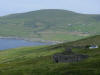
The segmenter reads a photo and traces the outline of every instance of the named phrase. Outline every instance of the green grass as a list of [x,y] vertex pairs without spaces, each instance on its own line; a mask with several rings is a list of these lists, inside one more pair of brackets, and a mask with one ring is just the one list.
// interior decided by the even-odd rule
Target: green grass
[[64,49],[70,45],[72,46],[75,45],[79,45],[83,46],[87,44],[90,44],[90,42],[88,41],[92,40],[91,43],[95,43],[94,42],[99,45],[100,45],[100,36],[96,36],[92,37],[85,39],[80,40],[68,43],[60,44],[59,45],[45,46],[29,47],[19,48],[8,50],[0,51],[0,75],[100,75],[100,48],[91,50],[85,49],[81,49],[73,48],[73,51],[77,53],[83,54],[87,54],[89,57],[89,58],[79,62],[73,63],[55,63],[52,58],[52,55],[56,53],[60,53],[64,51]]
[[77,40],[82,38],[86,38],[88,36],[81,36],[77,34],[75,35],[76,34],[71,34],[67,32],[65,33],[61,32],[63,33],[58,32],[58,33],[53,32],[51,33],[41,33],[42,35],[42,39],[54,41],[72,41]]
[[[14,14],[6,16],[0,17],[0,36],[7,36],[16,37],[29,38],[33,39],[31,38],[38,38],[46,40],[65,41],[65,40],[67,41],[68,40],[73,41],[73,40],[75,34],[73,33],[76,33],[77,37],[76,35],[74,40],[81,39],[81,38],[96,34],[99,34],[100,32],[99,27],[100,29],[100,15],[95,15],[83,14],[75,13],[70,11],[64,10],[60,10],[54,9],[56,10],[50,9],[48,10],[41,10],[29,12],[26,13]],[[84,33],[88,35],[86,36],[84,36]],[[59,32],[59,34],[57,33],[55,32]],[[40,32],[45,32],[43,33],[42,33]],[[53,33],[48,33],[51,32]],[[46,33],[47,34],[43,34],[45,33]],[[75,32],[79,32],[77,33]],[[81,37],[80,35],[81,33]],[[70,35],[70,39],[69,37]]]

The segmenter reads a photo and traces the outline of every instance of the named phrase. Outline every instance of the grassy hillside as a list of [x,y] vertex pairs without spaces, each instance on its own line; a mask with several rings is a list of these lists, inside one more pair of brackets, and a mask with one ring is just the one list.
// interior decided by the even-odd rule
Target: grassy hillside
[[85,39],[69,43],[59,44],[60,45],[46,46],[34,47],[18,48],[10,50],[0,51],[0,75],[98,75],[100,74],[99,70],[100,72],[100,48],[98,49],[89,50],[87,49],[88,50],[83,49],[73,48],[73,51],[77,53],[85,54],[89,55],[89,58],[79,62],[73,63],[57,63],[53,62],[52,55],[56,53],[63,52],[65,47],[68,47],[69,45],[73,46],[74,45],[79,45],[83,46],[85,44],[90,44],[96,42],[94,43],[100,46],[100,36],[95,36],[93,37],[92,37]]
[[99,27],[100,29],[100,15],[96,15],[82,14],[77,13],[69,11],[63,10],[49,9],[47,10],[41,10],[29,12],[26,13],[14,14],[6,16],[0,17],[0,36],[7,36],[27,38],[37,38],[47,40],[52,40],[65,41],[63,40],[70,41],[75,40],[86,37],[92,34],[99,34],[100,32]]

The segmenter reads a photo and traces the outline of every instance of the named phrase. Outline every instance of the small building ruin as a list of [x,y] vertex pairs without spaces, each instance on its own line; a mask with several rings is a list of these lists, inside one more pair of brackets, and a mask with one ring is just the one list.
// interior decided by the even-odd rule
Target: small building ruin
[[53,59],[56,63],[63,62],[78,62],[87,58],[88,58],[88,55],[81,54],[77,54],[71,51],[73,50],[71,48],[67,48],[66,51],[65,51],[62,53],[58,53],[54,55],[53,54]]
[[68,55],[60,54],[61,53],[53,55],[53,59],[56,63],[61,62],[78,62],[84,59],[88,58],[88,56],[87,55],[79,54]]

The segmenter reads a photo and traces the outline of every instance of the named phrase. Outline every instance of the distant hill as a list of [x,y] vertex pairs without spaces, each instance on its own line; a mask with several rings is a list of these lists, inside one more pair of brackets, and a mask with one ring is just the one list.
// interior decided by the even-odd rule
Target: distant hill
[[47,40],[52,40],[65,41],[63,40],[70,41],[75,40],[92,35],[96,34],[100,34],[100,29],[99,31],[100,25],[100,15],[96,15],[82,14],[76,13],[71,11],[54,9],[47,9],[49,10],[45,9],[47,10],[40,10],[24,13],[8,15],[6,16],[0,17],[0,36],[7,36],[27,38],[37,38]]
[[31,47],[18,48],[9,50],[0,51],[0,75],[67,75],[65,74],[72,75],[99,75],[100,73],[100,48],[96,49],[88,50],[90,49],[72,48],[72,51],[79,54],[84,54],[90,56],[86,59],[78,62],[70,63],[55,63],[53,60],[52,56],[57,53],[61,53],[64,52],[66,47],[68,48],[68,45],[72,46],[74,45],[78,45],[76,46],[80,45],[83,46],[89,44],[93,44],[95,42],[96,45],[100,46],[100,35],[96,35],[98,36],[95,36],[80,40],[72,42],[60,44],[58,45],[47,46]]

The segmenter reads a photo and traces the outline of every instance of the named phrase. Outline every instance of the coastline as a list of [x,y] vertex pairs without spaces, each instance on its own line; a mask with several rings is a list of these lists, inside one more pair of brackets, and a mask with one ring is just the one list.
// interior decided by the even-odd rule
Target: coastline
[[33,42],[37,42],[48,43],[57,44],[62,43],[64,42],[56,41],[45,40],[38,38],[25,38],[17,37],[13,37],[7,36],[9,37],[4,37],[0,36],[0,39],[10,39],[19,40],[23,40]]

